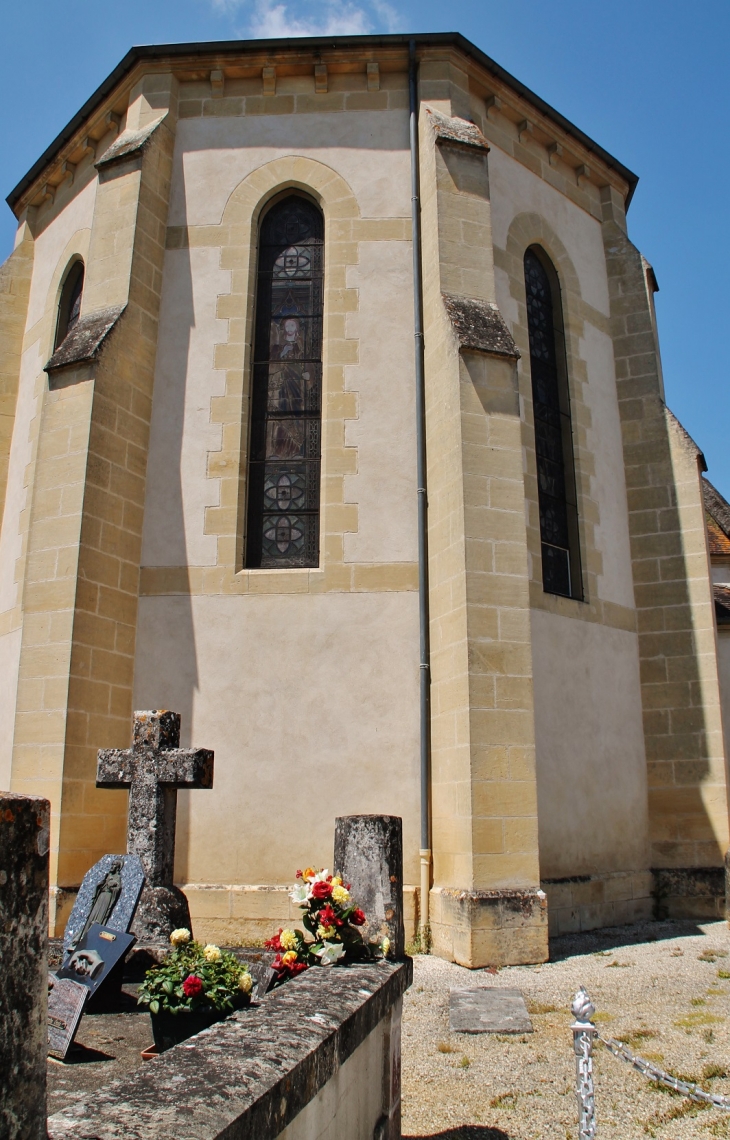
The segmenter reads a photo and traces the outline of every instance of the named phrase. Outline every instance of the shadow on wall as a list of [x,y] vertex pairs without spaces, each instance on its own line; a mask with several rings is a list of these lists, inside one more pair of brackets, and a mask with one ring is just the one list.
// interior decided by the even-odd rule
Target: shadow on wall
[[[195,366],[193,335],[196,319],[190,249],[167,251],[158,344],[148,462],[142,558],[142,584],[145,566],[175,567],[175,580],[169,591],[174,594],[174,653],[170,653],[170,642],[160,646],[146,628],[146,606],[153,606],[158,599],[145,597],[142,586],[138,614],[134,694],[134,709],[172,709],[181,715],[181,747],[192,747],[194,694],[200,685],[188,567],[191,561],[185,523],[183,472],[183,438],[191,409],[186,399],[189,379]],[[188,830],[187,796],[178,795],[175,882],[187,880]],[[187,424],[188,438],[192,428]]]

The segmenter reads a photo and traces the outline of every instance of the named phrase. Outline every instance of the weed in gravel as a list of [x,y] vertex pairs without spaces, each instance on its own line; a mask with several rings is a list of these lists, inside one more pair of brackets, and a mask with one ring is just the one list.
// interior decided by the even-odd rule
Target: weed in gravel
[[675,1021],[674,1025],[679,1028],[684,1028],[690,1031],[693,1029],[698,1028],[723,1021],[723,1018],[713,1015],[709,1011],[700,1009],[695,1012],[691,1012],[686,1016]]
[[656,1131],[660,1126],[675,1120],[690,1116],[695,1116],[701,1111],[707,1110],[711,1106],[706,1103],[700,1104],[684,1098],[681,1103],[663,1113],[656,1113],[644,1123],[644,1131],[653,1137],[661,1134]]
[[622,962],[615,960],[607,964],[606,968],[628,968],[634,965],[633,963],[627,962]]
[[517,1100],[519,1094],[515,1092],[510,1091],[494,1097],[490,1101],[490,1108],[515,1108]]
[[660,1036],[658,1031],[641,1027],[621,1035],[621,1040],[631,1048],[636,1049],[640,1047],[644,1041]]
[[684,952],[680,947],[675,947],[670,949],[670,955],[675,957],[684,956]]
[[472,1064],[468,1056],[464,1055],[459,1063],[459,1067],[466,1069]]
[[691,998],[691,1005],[697,1007],[706,1005],[706,1000],[703,998]]
[[706,948],[698,956],[698,961],[715,962],[719,958],[727,957],[727,951],[714,948]]
[[702,1080],[711,1080],[729,1077],[728,1069],[723,1065],[715,1063],[708,1063],[703,1066],[702,1073]]
[[730,971],[725,970],[721,969],[718,969],[717,976],[722,979],[730,979]]
[[708,1029],[702,1032],[702,1036],[704,1040],[707,1044],[712,1044],[714,1040],[714,1032],[712,1029]]
[[606,1023],[615,1020],[615,1015],[604,1011],[600,1011],[594,1014],[593,1021],[599,1023]]
[[437,1043],[437,1049],[440,1053],[445,1054],[453,1053],[457,1051],[455,1047],[450,1043],[446,1041],[441,1041]]
[[528,1001],[527,1005],[528,1011],[532,1015],[541,1015],[560,1012],[559,1008],[552,1004],[543,1003],[532,1001]]

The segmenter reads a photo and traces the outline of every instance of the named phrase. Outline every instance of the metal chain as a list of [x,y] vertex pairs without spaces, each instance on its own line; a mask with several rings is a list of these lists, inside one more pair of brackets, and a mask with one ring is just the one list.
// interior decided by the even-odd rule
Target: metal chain
[[709,1104],[726,1111],[730,1111],[730,1096],[707,1093],[695,1083],[682,1080],[670,1074],[648,1061],[636,1055],[624,1044],[612,1038],[605,1038],[597,1032],[598,1040],[615,1056],[627,1062],[649,1079],[661,1084],[696,1102]]

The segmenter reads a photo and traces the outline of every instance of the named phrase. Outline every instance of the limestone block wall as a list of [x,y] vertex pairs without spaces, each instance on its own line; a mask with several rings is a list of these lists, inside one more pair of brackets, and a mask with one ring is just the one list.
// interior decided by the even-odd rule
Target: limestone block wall
[[[657,868],[703,868],[721,866],[728,843],[728,818],[725,749],[721,715],[715,627],[712,609],[709,563],[697,448],[665,408],[652,310],[651,286],[643,260],[627,238],[621,204],[608,187],[603,194],[604,234],[611,300],[611,326],[614,342],[627,485],[634,585],[638,620],[643,709],[647,761],[651,862]],[[680,900],[674,913],[683,913]]]

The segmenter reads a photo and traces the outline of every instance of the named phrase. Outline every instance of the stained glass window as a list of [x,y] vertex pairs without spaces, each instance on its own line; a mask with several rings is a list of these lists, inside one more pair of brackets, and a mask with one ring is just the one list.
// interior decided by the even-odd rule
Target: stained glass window
[[261,225],[260,234],[251,416],[246,553],[246,566],[256,568],[317,566],[319,558],[319,526],[321,427],[323,276],[323,216],[316,206],[301,196],[289,196],[269,209]]
[[536,247],[529,247],[524,258],[537,469],[542,558],[543,587],[546,592],[578,598],[583,597],[580,561],[577,508],[569,395],[560,291],[556,273],[544,252]]
[[61,293],[59,305],[57,327],[54,348],[58,347],[79,321],[84,281],[84,263],[78,259],[72,265],[67,274]]

